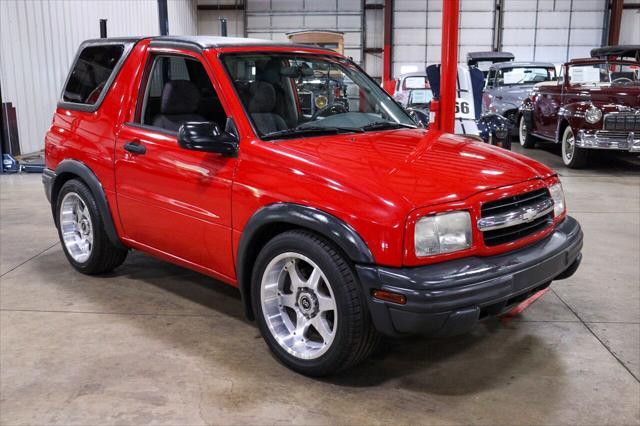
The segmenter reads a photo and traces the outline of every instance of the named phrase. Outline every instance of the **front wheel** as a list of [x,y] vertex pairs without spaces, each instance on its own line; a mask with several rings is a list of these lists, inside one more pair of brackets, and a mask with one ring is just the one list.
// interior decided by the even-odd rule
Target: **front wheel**
[[564,130],[562,138],[562,156],[563,162],[567,167],[576,169],[584,166],[587,162],[588,151],[586,149],[578,147],[575,143],[575,136],[571,127],[567,126]]
[[518,133],[520,145],[525,148],[530,149],[535,147],[535,137],[531,134],[530,129],[528,129],[527,123],[524,115],[521,115],[519,120]]
[[350,367],[366,359],[378,344],[380,337],[371,322],[366,304],[351,266],[329,242],[310,232],[300,230],[286,232],[275,237],[265,245],[257,258],[252,278],[252,299],[254,312],[261,332],[267,344],[278,360],[297,372],[312,376],[324,376]]

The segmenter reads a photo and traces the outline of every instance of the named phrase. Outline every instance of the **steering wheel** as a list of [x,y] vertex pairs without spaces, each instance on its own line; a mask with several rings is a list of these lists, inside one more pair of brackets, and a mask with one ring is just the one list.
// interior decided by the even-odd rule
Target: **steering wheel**
[[614,83],[632,83],[633,81],[633,80],[627,77],[620,77],[611,81],[612,85]]
[[317,110],[311,117],[310,122],[318,118],[316,117],[323,116],[327,111],[331,113],[328,115],[333,115],[348,112],[346,108],[343,104],[339,103],[333,103]]

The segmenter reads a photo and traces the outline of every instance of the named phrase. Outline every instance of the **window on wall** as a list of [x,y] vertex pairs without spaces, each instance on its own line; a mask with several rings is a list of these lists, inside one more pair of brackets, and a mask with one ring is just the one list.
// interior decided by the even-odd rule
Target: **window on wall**
[[184,122],[215,122],[220,128],[224,128],[227,117],[216,92],[202,63],[196,59],[184,56],[156,56],[146,79],[147,83],[141,106],[140,123],[174,132],[178,130]]
[[101,45],[97,46],[88,46],[81,51],[72,69],[63,93],[63,101],[68,102],[90,105],[94,105],[98,100],[103,91],[108,89],[106,86],[118,63],[124,52],[124,45]]

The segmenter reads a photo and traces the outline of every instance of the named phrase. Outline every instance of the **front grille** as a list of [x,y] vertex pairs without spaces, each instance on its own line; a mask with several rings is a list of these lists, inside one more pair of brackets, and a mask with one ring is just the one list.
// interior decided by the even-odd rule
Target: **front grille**
[[[530,222],[519,224],[498,229],[483,231],[484,242],[486,246],[495,246],[512,242],[542,230],[552,223],[553,219],[553,212],[535,219]],[[508,213],[518,209],[536,204],[544,201],[550,199],[550,194],[546,188],[542,188],[534,191],[482,204],[481,213],[482,218]]]
[[604,121],[604,130],[619,131],[629,132],[634,131],[640,131],[640,114],[628,113],[615,113],[611,114],[606,114]]

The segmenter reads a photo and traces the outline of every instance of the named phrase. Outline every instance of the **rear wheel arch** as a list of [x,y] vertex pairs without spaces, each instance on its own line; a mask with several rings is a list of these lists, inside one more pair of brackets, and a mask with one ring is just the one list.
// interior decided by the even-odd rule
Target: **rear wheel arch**
[[317,208],[289,203],[275,203],[260,209],[253,215],[244,227],[238,247],[236,266],[238,283],[246,314],[249,319],[254,320],[251,297],[251,279],[255,260],[265,244],[278,234],[295,229],[307,230],[328,241],[348,259],[354,263],[373,264],[375,261],[371,252],[366,244],[353,228],[338,218]]
[[83,182],[89,189],[96,200],[97,206],[103,219],[105,231],[113,245],[121,249],[128,248],[123,244],[118,235],[104,190],[98,178],[88,166],[78,160],[68,159],[60,162],[55,171],[55,177],[52,184],[51,197],[51,203],[54,220],[57,227],[58,223],[55,213],[55,208],[60,190],[66,182],[72,179],[77,179]]

